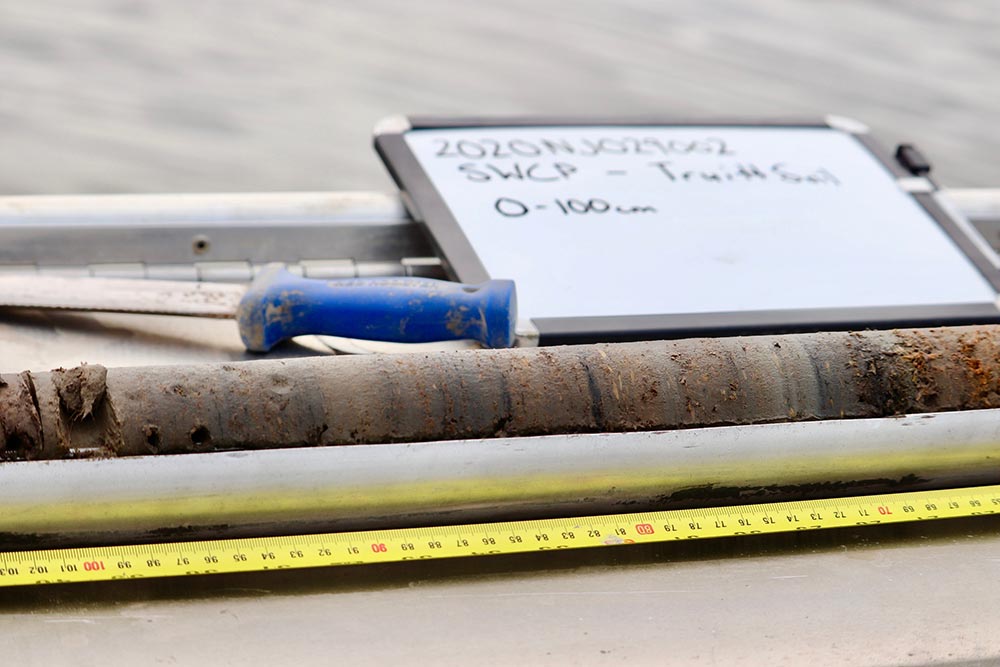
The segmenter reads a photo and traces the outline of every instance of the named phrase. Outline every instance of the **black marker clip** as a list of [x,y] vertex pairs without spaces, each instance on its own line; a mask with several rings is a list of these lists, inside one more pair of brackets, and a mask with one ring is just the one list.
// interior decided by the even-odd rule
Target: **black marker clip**
[[931,171],[931,165],[924,155],[912,144],[900,144],[897,148],[895,154],[895,158],[900,165],[912,174],[916,176],[923,176],[927,174]]

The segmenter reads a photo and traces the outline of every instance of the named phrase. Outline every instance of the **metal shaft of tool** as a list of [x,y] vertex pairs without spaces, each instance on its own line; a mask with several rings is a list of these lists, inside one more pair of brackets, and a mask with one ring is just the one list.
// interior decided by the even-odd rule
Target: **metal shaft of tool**
[[55,276],[9,275],[0,274],[0,306],[78,310],[96,310],[108,312],[161,314],[221,318],[235,318],[240,301],[247,291],[243,285],[181,281],[101,278],[71,278]]
[[0,540],[6,548],[35,546],[56,541],[84,543],[89,539],[153,540],[312,532],[645,511],[993,484],[1000,482],[1000,409],[879,419],[841,420],[651,432],[554,436],[204,454],[187,456],[7,463],[0,467]]
[[572,346],[557,348],[258,361],[241,363],[109,369],[94,365],[46,373],[0,374],[0,450],[7,459],[51,459],[90,456],[126,456],[327,445],[344,445],[569,433],[634,431],[792,421],[883,416],[1000,407],[1000,326],[916,330],[844,332]]

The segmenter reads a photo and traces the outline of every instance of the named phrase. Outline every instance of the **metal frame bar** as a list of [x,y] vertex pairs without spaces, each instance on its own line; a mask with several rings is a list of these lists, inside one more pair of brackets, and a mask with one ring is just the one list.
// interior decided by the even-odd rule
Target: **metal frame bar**
[[[33,271],[64,274],[199,280],[247,280],[267,261],[283,261],[314,277],[358,277],[380,275],[442,275],[440,263],[422,230],[408,216],[399,195],[373,192],[279,192],[147,195],[0,196],[0,270]],[[969,218],[992,247],[1000,250],[1000,189],[947,189],[939,193]]]

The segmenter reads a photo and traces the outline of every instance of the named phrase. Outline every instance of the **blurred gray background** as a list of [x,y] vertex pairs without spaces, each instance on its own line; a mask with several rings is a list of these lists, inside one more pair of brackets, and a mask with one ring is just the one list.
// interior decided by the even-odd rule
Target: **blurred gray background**
[[865,120],[886,144],[915,141],[935,163],[938,180],[951,186],[1000,186],[1000,7],[990,1],[796,2],[781,0],[742,2],[504,0],[486,4],[451,0],[336,2],[306,1],[0,0],[0,193],[52,193],[376,189],[392,187],[371,147],[371,127],[382,117],[395,113],[809,115],[835,113]]

